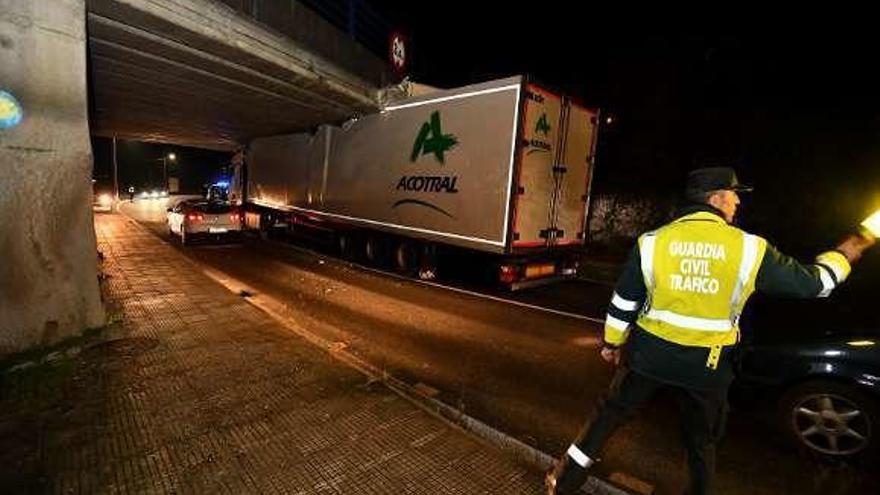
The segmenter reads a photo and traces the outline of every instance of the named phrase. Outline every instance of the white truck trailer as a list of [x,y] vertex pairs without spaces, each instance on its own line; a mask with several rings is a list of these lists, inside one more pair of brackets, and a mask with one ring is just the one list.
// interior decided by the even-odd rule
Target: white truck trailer
[[586,240],[586,225],[599,113],[518,76],[391,102],[381,112],[365,116],[340,126],[324,126],[313,132],[254,139],[242,155],[231,193],[247,206],[247,226],[264,230],[281,228],[332,241],[339,254],[425,277],[444,269],[444,252],[482,254],[498,281],[514,290],[576,274],[578,258]]

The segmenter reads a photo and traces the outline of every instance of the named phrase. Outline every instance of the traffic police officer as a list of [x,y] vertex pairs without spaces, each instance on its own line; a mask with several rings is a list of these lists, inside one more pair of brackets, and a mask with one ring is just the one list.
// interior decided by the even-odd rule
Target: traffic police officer
[[727,407],[727,392],[733,377],[732,350],[739,339],[739,318],[748,299],[755,290],[770,294],[799,297],[825,297],[848,277],[852,264],[875,240],[871,237],[851,235],[834,250],[820,254],[812,265],[803,265],[777,251],[762,238],[731,226],[740,200],[737,193],[752,189],[739,183],[733,169],[726,167],[696,169],[688,175],[686,196],[690,204],[671,223],[640,236],[619,279],[606,318],[601,356],[608,362],[619,364],[622,346],[626,345],[626,361],[617,370],[605,398],[599,402],[594,421],[583,430],[545,479],[550,494],[575,493],[584,482],[589,468],[595,463],[607,438],[659,389],[674,389],[681,400],[683,429],[690,477],[690,495],[710,493],[714,471],[714,448],[721,435]]

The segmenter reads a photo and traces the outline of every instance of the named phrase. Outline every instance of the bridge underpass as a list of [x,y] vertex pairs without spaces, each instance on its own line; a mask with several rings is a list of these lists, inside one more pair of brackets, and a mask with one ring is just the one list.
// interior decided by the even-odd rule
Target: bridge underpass
[[[206,0],[144,1],[132,0],[89,0],[87,29],[92,95],[92,134],[230,150],[255,137],[309,129],[324,123],[342,121],[352,116],[377,110],[377,90],[383,82],[383,62],[372,54],[351,52],[353,56],[374,58],[374,67],[355,67],[363,72],[357,75],[339,64],[244,16],[224,3]],[[351,39],[325,22],[304,7],[289,2],[300,14],[301,30],[324,30],[330,44],[355,44]]]
[[[90,134],[230,151],[258,136],[301,131],[378,110],[378,89],[389,81],[387,64],[299,2],[210,0],[57,0],[50,2],[9,0],[0,3],[0,86],[19,101],[24,116],[20,124],[0,131],[0,225],[4,225],[0,248],[6,262],[0,265],[0,354],[51,343],[105,322],[98,289],[95,259],[96,243],[92,226]],[[258,21],[257,7],[264,18],[283,3],[285,15],[271,27]]]

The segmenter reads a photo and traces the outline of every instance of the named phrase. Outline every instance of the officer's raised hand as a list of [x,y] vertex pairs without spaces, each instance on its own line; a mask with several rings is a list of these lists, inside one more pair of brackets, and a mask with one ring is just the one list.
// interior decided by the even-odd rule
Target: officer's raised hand
[[876,240],[871,234],[854,234],[849,236],[837,246],[836,250],[842,253],[850,263],[853,263],[859,259],[865,250],[875,245]]

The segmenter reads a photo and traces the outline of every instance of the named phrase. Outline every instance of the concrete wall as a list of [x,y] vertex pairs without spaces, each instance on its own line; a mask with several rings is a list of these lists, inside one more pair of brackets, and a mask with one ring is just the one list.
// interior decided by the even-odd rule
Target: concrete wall
[[96,244],[91,207],[91,179],[92,163],[87,114],[85,13],[84,0],[0,0],[0,87],[16,96],[24,109],[24,118],[18,126],[0,131],[0,354],[54,342],[105,322],[97,281]]

